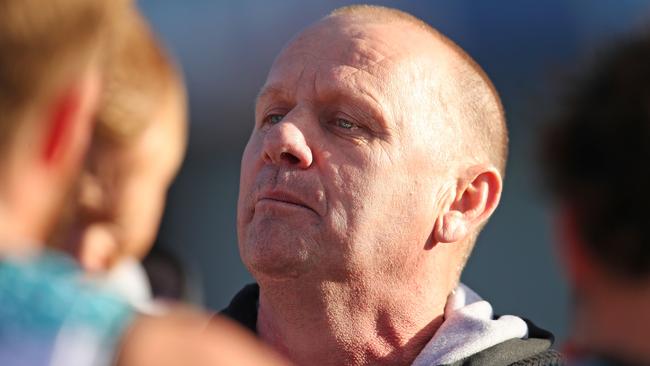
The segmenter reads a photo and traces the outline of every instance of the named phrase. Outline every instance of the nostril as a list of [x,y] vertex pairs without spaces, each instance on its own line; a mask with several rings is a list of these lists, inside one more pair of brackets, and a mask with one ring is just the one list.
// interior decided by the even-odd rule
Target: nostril
[[293,165],[298,164],[300,161],[300,159],[294,155],[290,153],[286,152],[282,152],[280,156],[281,160],[284,160]]

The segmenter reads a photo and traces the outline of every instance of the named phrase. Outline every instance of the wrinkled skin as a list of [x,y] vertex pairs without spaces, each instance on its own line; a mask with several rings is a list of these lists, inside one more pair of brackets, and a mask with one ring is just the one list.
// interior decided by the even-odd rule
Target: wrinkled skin
[[244,262],[256,277],[283,278],[309,274],[335,281],[378,273],[405,276],[408,267],[418,263],[417,253],[426,245],[431,245],[430,234],[446,194],[454,182],[449,173],[449,163],[445,158],[445,147],[452,136],[434,96],[444,79],[445,55],[448,51],[432,43],[429,35],[417,35],[412,37],[438,55],[425,58],[417,48],[405,46],[391,27],[347,24],[329,28],[322,24],[303,33],[282,52],[274,64],[257,101],[254,128],[242,159],[238,221],[241,254]]

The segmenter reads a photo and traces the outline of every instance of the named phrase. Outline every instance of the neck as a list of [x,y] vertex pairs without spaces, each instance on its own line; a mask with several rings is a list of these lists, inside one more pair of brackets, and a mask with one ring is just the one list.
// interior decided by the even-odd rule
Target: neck
[[42,241],[40,237],[30,230],[23,220],[18,219],[14,211],[8,208],[4,202],[0,202],[0,257],[8,255],[18,255],[36,250]]
[[260,305],[258,315],[258,332],[263,340],[298,364],[343,365],[410,365],[442,323],[444,308],[449,291],[445,290],[438,292],[430,290],[441,287],[432,282],[425,282],[420,279],[420,283],[389,283],[382,281],[359,281],[362,283],[321,282],[302,279],[274,280],[260,280]]

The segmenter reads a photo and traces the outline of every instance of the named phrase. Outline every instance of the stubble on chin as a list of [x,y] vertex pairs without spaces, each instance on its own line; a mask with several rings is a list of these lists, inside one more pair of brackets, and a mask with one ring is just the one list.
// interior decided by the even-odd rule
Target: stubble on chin
[[315,242],[309,234],[292,225],[276,218],[263,217],[259,218],[253,217],[250,223],[242,231],[240,238],[240,253],[243,263],[258,281],[265,278],[275,280],[296,278],[307,272],[313,265],[315,257]]

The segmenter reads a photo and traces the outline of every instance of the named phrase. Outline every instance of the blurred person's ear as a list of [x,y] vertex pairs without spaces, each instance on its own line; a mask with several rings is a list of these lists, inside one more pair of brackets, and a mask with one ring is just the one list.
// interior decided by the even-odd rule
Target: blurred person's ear
[[502,177],[495,168],[487,166],[476,166],[467,170],[464,175],[458,179],[456,186],[452,191],[453,197],[448,201],[452,203],[443,209],[435,224],[434,233],[436,241],[442,243],[450,243],[462,241],[477,231],[495,210],[499,202],[502,189]]
[[100,92],[100,72],[96,62],[91,62],[82,70],[71,76],[40,99],[35,101],[10,147],[7,172],[6,201],[15,215],[13,226],[22,226],[16,231],[22,236],[37,241],[46,241],[61,218],[65,201],[79,173],[91,135],[95,110]]
[[85,154],[90,138],[93,118],[100,90],[99,74],[93,70],[89,70],[55,94],[48,106],[46,106],[42,122],[44,123],[43,134],[40,145],[41,157],[43,166],[50,170],[63,173],[78,171]]
[[86,271],[93,272],[100,272],[108,270],[117,260],[119,253],[119,248],[114,231],[118,229],[102,223],[93,223],[83,228],[83,232],[81,233],[80,246],[76,255],[79,262]]
[[78,237],[71,251],[85,270],[92,272],[107,271],[115,261],[118,255],[118,244],[116,238],[120,229],[107,221],[110,197],[105,184],[99,176],[86,166],[82,171],[78,182],[75,214],[79,223],[76,228]]

